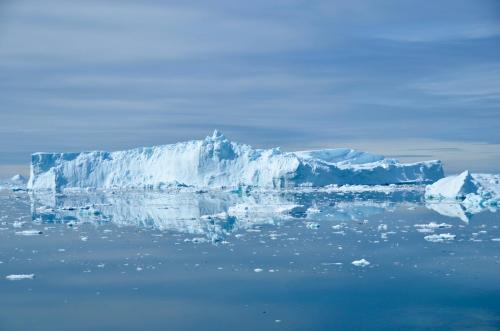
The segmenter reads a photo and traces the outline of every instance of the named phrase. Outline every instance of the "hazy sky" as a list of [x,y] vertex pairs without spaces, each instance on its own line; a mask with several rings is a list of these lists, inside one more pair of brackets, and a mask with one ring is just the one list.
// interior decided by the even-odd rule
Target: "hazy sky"
[[324,1],[205,1],[41,1],[0,1],[0,174],[12,171],[20,164],[28,165],[30,152],[39,151],[73,151],[93,149],[120,149],[204,137],[216,128],[222,130],[229,138],[261,147],[280,145],[286,149],[351,146],[398,156],[405,160],[441,158],[448,162],[448,169],[459,170],[464,166],[476,171],[500,171],[500,2],[475,0],[415,1],[394,0]]

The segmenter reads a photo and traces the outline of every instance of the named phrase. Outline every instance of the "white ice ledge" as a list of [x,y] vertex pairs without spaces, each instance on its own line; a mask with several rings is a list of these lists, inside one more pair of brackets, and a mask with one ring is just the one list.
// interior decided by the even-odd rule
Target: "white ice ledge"
[[250,146],[230,141],[216,130],[213,135],[204,139],[173,144],[113,152],[98,151],[75,153],[36,153],[32,155],[31,174],[27,189],[60,191],[65,189],[82,188],[108,189],[117,188],[160,188],[174,184],[201,187],[234,187],[242,185],[276,188],[304,186],[320,187],[332,184],[373,185],[431,183],[443,177],[442,165],[440,161],[430,161],[406,164],[374,154],[343,148],[295,152],[282,152],[279,148],[267,149],[254,149]]

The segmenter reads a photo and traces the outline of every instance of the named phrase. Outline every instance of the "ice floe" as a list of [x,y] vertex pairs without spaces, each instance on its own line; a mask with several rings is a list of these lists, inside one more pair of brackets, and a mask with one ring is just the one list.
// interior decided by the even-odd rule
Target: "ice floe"
[[363,258],[364,259],[356,260],[355,260],[351,262],[354,266],[361,267],[365,267],[371,264],[370,263],[368,260],[367,260]]
[[16,235],[29,236],[34,236],[43,234],[43,232],[38,230],[31,229],[31,230],[16,231],[15,233]]
[[448,233],[445,233],[441,234],[434,234],[425,236],[424,239],[427,241],[436,243],[449,242],[454,240],[456,236],[457,235],[455,235]]
[[427,224],[415,224],[414,226],[417,230],[418,231],[424,233],[433,232],[437,229],[441,229],[450,228],[452,227],[452,225],[445,223],[439,223],[431,222]]
[[29,280],[34,279],[35,274],[14,274],[6,276],[7,281],[8,280],[14,281],[23,280]]

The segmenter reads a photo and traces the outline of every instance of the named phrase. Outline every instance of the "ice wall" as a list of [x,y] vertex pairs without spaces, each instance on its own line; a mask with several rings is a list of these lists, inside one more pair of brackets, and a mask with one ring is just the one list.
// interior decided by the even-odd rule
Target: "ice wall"
[[234,187],[242,185],[276,188],[303,186],[319,187],[333,184],[362,184],[367,185],[413,183],[431,183],[443,177],[441,161],[432,161],[404,164],[381,156],[349,149],[328,149],[315,151],[283,152],[278,148],[268,149],[254,149],[250,146],[229,141],[216,130],[213,135],[201,140],[114,152],[97,151],[76,153],[36,153],[32,155],[31,172],[28,189],[60,191],[65,189],[80,188],[110,189],[115,188],[152,188],[156,189],[172,185],[185,185],[199,187]]

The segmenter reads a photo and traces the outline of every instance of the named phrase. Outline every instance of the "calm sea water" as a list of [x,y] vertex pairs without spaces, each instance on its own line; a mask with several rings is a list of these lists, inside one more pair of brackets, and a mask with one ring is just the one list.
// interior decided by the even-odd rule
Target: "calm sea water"
[[[425,206],[419,192],[371,193],[356,194],[305,192],[255,194],[247,192],[188,192],[115,194],[117,192],[71,196],[30,196],[23,192],[1,191],[0,199],[0,330],[500,330],[500,213],[486,211],[470,216],[458,206]],[[33,279],[13,281],[5,277],[15,274],[35,274]],[[363,259],[370,265],[356,266],[351,263]]]

